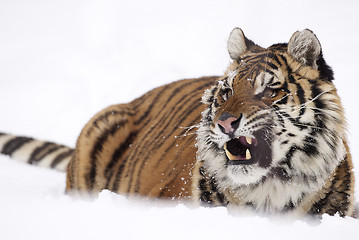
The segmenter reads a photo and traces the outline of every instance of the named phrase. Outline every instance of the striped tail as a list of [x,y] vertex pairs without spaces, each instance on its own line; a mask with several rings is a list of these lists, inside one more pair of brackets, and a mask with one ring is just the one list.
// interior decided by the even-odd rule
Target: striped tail
[[7,155],[19,161],[43,167],[56,169],[62,171],[66,171],[67,166],[72,157],[74,150],[68,147],[50,142],[42,141],[27,137],[21,137],[8,134],[0,133],[0,153]]

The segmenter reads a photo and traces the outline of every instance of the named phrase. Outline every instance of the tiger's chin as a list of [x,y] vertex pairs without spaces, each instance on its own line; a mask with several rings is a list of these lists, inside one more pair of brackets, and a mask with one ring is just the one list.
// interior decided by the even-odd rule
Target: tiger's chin
[[255,164],[253,165],[229,165],[227,168],[227,174],[232,183],[230,184],[232,185],[240,187],[242,185],[247,185],[256,184],[262,181],[265,176],[269,173],[269,169],[265,168],[262,168]]

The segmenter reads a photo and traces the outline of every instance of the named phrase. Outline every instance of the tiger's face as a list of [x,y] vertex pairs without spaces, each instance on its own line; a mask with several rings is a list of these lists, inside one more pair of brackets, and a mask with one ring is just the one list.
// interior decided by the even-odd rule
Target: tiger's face
[[345,120],[343,116],[340,100],[332,83],[332,71],[326,64],[322,56],[320,44],[315,35],[309,30],[294,33],[288,44],[277,44],[265,49],[256,45],[245,37],[241,29],[233,29],[228,42],[228,49],[233,62],[223,77],[218,80],[217,84],[205,92],[203,102],[209,106],[202,114],[202,125],[198,132],[198,153],[207,170],[218,179],[221,188],[233,188],[251,185],[259,185],[269,181],[288,182],[292,183],[301,182],[306,184],[306,191],[310,191],[322,186],[340,161],[344,158],[345,152],[343,145],[343,140],[345,133]]

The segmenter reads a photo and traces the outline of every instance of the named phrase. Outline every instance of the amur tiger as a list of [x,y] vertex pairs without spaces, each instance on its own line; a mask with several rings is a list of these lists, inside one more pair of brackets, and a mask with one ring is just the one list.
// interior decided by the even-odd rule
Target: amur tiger
[[284,213],[307,215],[338,214],[342,216],[354,216],[354,182],[353,167],[346,136],[346,124],[341,103],[333,82],[333,72],[324,60],[320,43],[311,30],[296,31],[287,44],[275,44],[267,48],[262,48],[246,37],[240,28],[235,28],[230,34],[227,46],[232,61],[223,76],[217,76],[183,80],[159,87],[128,103],[110,106],[98,113],[86,124],[78,138],[75,149],[56,144],[24,137],[1,134],[0,139],[1,152],[26,162],[67,171],[66,193],[78,195],[96,194],[105,189],[128,196],[158,199],[188,200],[212,206],[225,206],[234,209],[273,214]]

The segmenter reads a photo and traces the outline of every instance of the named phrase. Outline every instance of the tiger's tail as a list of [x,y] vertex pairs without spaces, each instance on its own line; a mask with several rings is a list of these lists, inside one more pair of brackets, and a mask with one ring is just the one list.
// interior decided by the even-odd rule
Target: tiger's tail
[[62,171],[66,171],[67,166],[71,159],[74,152],[74,149],[58,144],[50,142],[38,140],[28,137],[18,136],[2,133],[0,131],[0,153],[6,155],[7,155],[16,160],[30,164],[37,165],[41,167],[50,168]]

